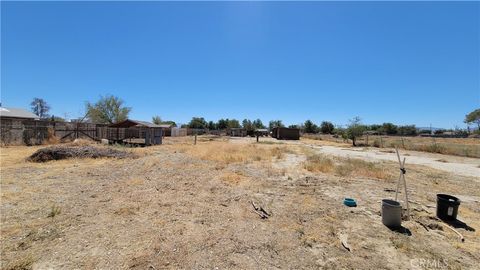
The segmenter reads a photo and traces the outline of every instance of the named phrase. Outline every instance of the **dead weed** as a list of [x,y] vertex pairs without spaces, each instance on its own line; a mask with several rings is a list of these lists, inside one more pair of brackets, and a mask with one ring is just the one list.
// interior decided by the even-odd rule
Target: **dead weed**
[[347,158],[348,159],[341,158],[333,159],[327,156],[319,154],[308,155],[306,160],[303,164],[304,169],[313,172],[333,173],[340,176],[344,177],[359,176],[378,179],[388,179],[393,176],[389,171],[378,163],[370,162],[359,159]]
[[196,145],[179,145],[173,149],[179,152],[193,155],[202,159],[213,161],[224,164],[257,162],[262,161],[269,161],[273,158],[280,159],[284,157],[284,154],[290,151],[286,146],[258,145],[257,144],[239,145],[221,141],[208,141],[210,142],[199,143]]

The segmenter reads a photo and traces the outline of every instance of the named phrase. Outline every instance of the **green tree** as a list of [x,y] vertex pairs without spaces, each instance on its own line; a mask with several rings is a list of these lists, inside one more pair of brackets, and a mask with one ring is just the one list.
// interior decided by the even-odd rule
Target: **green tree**
[[208,124],[204,118],[202,117],[192,117],[192,118],[188,125],[189,128],[199,129],[203,129],[207,128]]
[[50,107],[44,99],[35,97],[31,103],[30,102],[32,112],[38,116],[39,118],[44,119],[49,117],[48,113],[50,109]]
[[345,128],[340,127],[342,126],[338,126],[334,128],[334,134],[339,137],[341,137],[345,142],[348,138],[347,133]]
[[249,131],[253,131],[255,130],[255,126],[254,126],[252,121],[247,119],[244,119],[242,122],[242,126],[247,132],[248,133]]
[[357,138],[362,136],[364,131],[365,131],[365,126],[361,124],[361,118],[357,116],[350,120],[349,119],[349,124],[347,127],[346,133],[348,138],[352,140],[353,147],[354,146],[356,146],[356,142]]
[[317,133],[318,129],[318,126],[315,124],[310,120],[306,120],[304,124],[304,132],[307,133]]
[[50,118],[51,121],[62,122],[66,121],[65,120],[64,118],[52,115]]
[[228,128],[240,128],[241,126],[239,121],[235,119],[229,119],[228,122]]
[[479,132],[480,130],[480,109],[476,109],[465,116],[465,118],[464,122],[467,124],[476,124],[478,128]]
[[93,123],[106,124],[110,124],[115,123],[126,120],[132,108],[124,106],[124,101],[116,96],[110,95],[104,96],[106,97],[101,96],[99,100],[94,104],[87,102],[86,107],[87,115]]
[[332,134],[334,130],[334,127],[333,123],[327,121],[323,121],[321,124],[321,125],[320,129],[323,134]]
[[170,125],[173,127],[176,127],[177,126],[176,122],[172,121],[162,121],[161,124],[165,124]]
[[417,134],[417,130],[415,125],[406,125],[404,126],[399,126],[397,130],[399,135],[408,136],[415,136]]
[[228,126],[228,119],[219,119],[217,123],[217,128],[220,130],[226,129]]
[[382,132],[381,131],[382,125],[374,124],[370,125],[365,127],[369,130]]
[[215,130],[217,129],[217,125],[212,121],[209,121],[208,124],[208,129],[211,130]]
[[434,134],[439,135],[444,133],[447,131],[444,129],[438,129],[434,131]]
[[254,120],[253,123],[254,127],[257,129],[265,129],[266,127],[260,119],[256,119],[258,120]]
[[284,125],[281,120],[271,120],[269,123],[269,128],[270,130],[276,127],[284,127]]
[[391,123],[383,123],[381,129],[380,127],[379,131],[384,134],[391,135],[397,134],[397,126]]
[[162,124],[162,120],[160,116],[153,116],[152,119],[152,123],[157,124],[155,125],[159,125]]

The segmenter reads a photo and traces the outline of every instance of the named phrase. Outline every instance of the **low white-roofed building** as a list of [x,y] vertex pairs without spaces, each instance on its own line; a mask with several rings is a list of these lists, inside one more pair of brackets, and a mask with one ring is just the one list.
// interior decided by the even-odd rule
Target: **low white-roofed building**
[[35,119],[39,119],[39,117],[33,113],[21,108],[14,108],[0,107],[0,118],[4,119],[6,118],[25,119],[33,120]]

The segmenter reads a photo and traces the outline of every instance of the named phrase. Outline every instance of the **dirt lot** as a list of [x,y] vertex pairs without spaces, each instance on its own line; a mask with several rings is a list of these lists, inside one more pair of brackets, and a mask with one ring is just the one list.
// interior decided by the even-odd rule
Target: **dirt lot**
[[[24,160],[41,147],[19,147],[1,148],[1,269],[160,269],[164,268],[227,269],[315,268],[338,269],[475,269],[480,262],[480,183],[474,169],[472,175],[411,163],[417,152],[409,152],[407,158],[407,178],[411,212],[411,219],[403,222],[403,229],[394,231],[382,225],[380,213],[380,199],[393,198],[399,166],[393,160],[335,154],[321,149],[346,148],[339,143],[316,141],[284,142],[266,139],[257,144],[254,139],[233,139],[200,137],[197,145],[193,145],[191,138],[167,138],[164,145],[137,149],[116,149],[133,152],[136,157],[121,159],[74,159],[34,163]],[[457,229],[466,238],[464,242],[442,222],[435,218],[436,193],[449,193],[462,199],[458,217],[466,224]],[[429,158],[445,163],[473,164],[480,159],[461,160],[457,157],[432,154]],[[358,208],[348,208],[341,203],[344,197],[357,198]],[[268,212],[267,218],[255,210],[252,203]]]

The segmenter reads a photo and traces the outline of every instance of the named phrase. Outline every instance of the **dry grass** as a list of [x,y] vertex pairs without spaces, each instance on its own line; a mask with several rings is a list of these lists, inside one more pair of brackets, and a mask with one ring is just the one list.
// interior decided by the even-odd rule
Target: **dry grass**
[[56,144],[60,143],[60,138],[56,137],[54,134],[55,132],[53,128],[48,128],[47,133],[47,138],[44,143],[45,144]]
[[[416,151],[435,153],[469,157],[480,157],[480,140],[473,138],[436,138],[414,137],[383,136],[382,136],[369,136],[369,145],[373,145],[375,147],[386,148],[390,147],[392,148],[397,147],[401,149]],[[366,138],[362,138],[358,143],[366,143]]]
[[335,138],[331,135],[314,135],[308,134],[310,135],[303,135],[300,139],[301,141],[309,144],[318,145],[330,145],[334,146],[351,147],[351,143],[347,141],[345,141],[341,138]]
[[122,216],[134,215],[135,213],[139,211],[139,207],[122,207],[114,211],[114,214]]
[[77,146],[85,146],[89,145],[98,144],[95,141],[87,139],[78,138],[73,141],[74,142],[68,143],[68,145]]
[[333,171],[335,166],[333,160],[329,158],[324,155],[319,154],[315,154],[313,155],[307,156],[307,160],[303,163],[305,169],[312,172],[320,172],[329,173]]
[[359,176],[370,178],[381,179],[388,179],[392,177],[392,174],[390,173],[378,163],[370,162],[358,159],[347,158],[341,161],[341,163],[336,165],[335,170],[336,174],[344,177]]
[[359,159],[347,158],[336,158],[335,160],[325,155],[319,154],[307,155],[307,160],[303,164],[303,168],[311,172],[333,173],[343,177],[363,177],[379,179],[388,179],[392,177],[392,173],[379,163],[370,162]]
[[220,177],[221,180],[229,184],[238,184],[247,178],[240,172],[236,171],[233,172],[229,171],[228,172],[224,172]]
[[35,261],[35,258],[30,254],[21,257],[7,265],[5,269],[8,270],[27,270],[32,269],[32,266]]
[[283,158],[284,154],[292,151],[286,146],[278,145],[240,144],[236,144],[223,141],[208,141],[210,142],[197,143],[197,145],[177,145],[170,147],[178,152],[185,153],[206,160],[214,161],[223,164],[242,163],[246,163],[262,161],[270,161],[274,158],[279,159]]
[[[385,187],[395,187],[393,183],[373,180],[381,175],[365,176],[367,172],[385,169],[388,163],[374,163],[316,155],[318,149],[290,144],[256,144],[249,140],[199,141],[196,146],[190,141],[183,143],[132,149],[140,158],[127,160],[107,159],[71,159],[38,164],[23,161],[39,147],[2,148],[1,210],[2,214],[0,269],[124,269],[183,269],[188,268],[253,269],[257,268],[314,269],[347,269],[361,266],[368,270],[382,268],[388,260],[390,269],[409,269],[409,258],[444,257],[453,265],[461,257],[460,267],[471,269],[478,263],[479,215],[477,209],[478,181],[470,177],[457,177],[422,166],[409,166],[409,187],[412,191],[412,221],[403,223],[414,235],[405,237],[384,227],[379,216],[379,200],[393,194],[384,192]],[[427,231],[415,222],[422,214],[428,222],[436,214],[427,206],[434,203],[435,193],[444,192],[467,195],[459,210],[461,219],[474,228],[476,232],[461,230],[467,241],[461,244],[451,231]],[[252,200],[273,215],[264,221],[252,211]],[[340,206],[341,199],[346,196],[356,198],[361,206],[355,209]],[[348,253],[340,244],[339,235],[347,234],[352,253]],[[352,175],[349,182],[336,175]],[[396,163],[391,169],[397,177],[398,169]]]
[[32,147],[24,146],[20,146],[12,147],[14,146],[10,147],[4,147],[0,148],[0,163],[2,167],[2,168],[14,165],[20,164],[25,162],[25,158],[29,156],[38,149],[42,147],[40,146],[30,146]]

